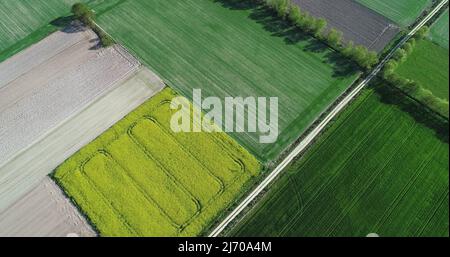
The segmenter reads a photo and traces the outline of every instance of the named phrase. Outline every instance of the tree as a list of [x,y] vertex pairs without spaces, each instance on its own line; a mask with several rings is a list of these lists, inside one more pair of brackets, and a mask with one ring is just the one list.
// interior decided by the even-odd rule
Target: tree
[[300,16],[298,20],[297,19],[296,24],[301,30],[306,31],[307,23],[308,23],[309,15],[307,12],[300,12]]
[[429,29],[427,26],[424,26],[416,32],[415,37],[415,38],[419,39],[423,39],[428,35]]
[[392,74],[393,74],[398,65],[397,61],[391,60],[387,62],[383,68],[383,78],[386,79]]
[[291,21],[292,22],[296,25],[298,26],[300,23],[301,18],[302,20],[302,15],[300,7],[296,6],[298,5],[292,5],[289,11],[289,16],[288,16]]
[[94,20],[95,15],[89,7],[82,3],[77,3],[73,5],[71,10],[75,17],[84,23],[89,26],[92,22],[93,18]]
[[449,104],[447,100],[441,99],[439,98],[436,104],[435,109],[437,112],[446,117],[449,117]]
[[325,19],[321,18],[315,20],[315,25],[314,34],[315,36],[320,38],[322,34],[322,33],[327,26],[327,21]]
[[370,51],[365,47],[361,45],[357,45],[359,46],[354,47],[352,53],[352,59],[361,67],[365,69],[369,69],[373,67],[379,61],[377,53],[373,51]]
[[290,0],[267,0],[269,1],[265,1],[267,6],[268,6],[276,12],[278,16],[284,19],[289,15],[290,8],[291,4]]
[[421,89],[417,95],[416,98],[428,106],[432,107],[433,106],[435,105],[436,101],[437,98],[435,97],[431,91],[427,89],[421,88]]
[[376,52],[372,51],[368,51],[366,55],[365,66],[366,69],[370,69],[376,65],[379,61],[378,54]]
[[302,21],[303,23],[301,28],[306,32],[308,33],[312,33],[314,30],[315,25],[315,21],[314,17],[313,17],[308,13],[304,12]]
[[405,50],[406,55],[410,55],[412,53],[413,49],[413,47],[411,43],[409,42],[408,42],[403,46],[404,52]]
[[407,54],[406,50],[405,50],[401,48],[400,48],[396,50],[394,54],[393,58],[399,62],[404,62],[406,60]]
[[414,96],[415,95],[418,93],[421,88],[420,84],[415,81],[409,81],[405,84],[404,89],[404,91],[410,95]]
[[353,41],[349,41],[342,50],[342,54],[347,58],[352,58],[353,53],[354,45]]
[[341,44],[343,35],[342,32],[338,31],[334,28],[329,31],[329,32],[326,39],[329,44],[334,47],[339,47]]
[[100,40],[103,47],[107,47],[113,45],[114,43],[113,39],[109,36],[96,25],[94,21],[95,17],[95,15],[93,11],[88,7],[85,4],[79,3],[73,5],[71,10],[75,17],[81,21],[87,26],[89,27],[96,33]]
[[276,9],[278,16],[284,19],[288,16],[289,12],[290,2],[289,0],[278,0],[278,2],[276,8]]
[[415,38],[411,38],[408,42],[413,48],[416,46],[416,42]]

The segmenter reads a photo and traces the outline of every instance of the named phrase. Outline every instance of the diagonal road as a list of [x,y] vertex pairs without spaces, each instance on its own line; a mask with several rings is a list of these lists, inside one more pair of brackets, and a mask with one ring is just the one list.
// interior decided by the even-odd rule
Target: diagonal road
[[334,119],[359,93],[381,70],[386,63],[391,59],[396,50],[400,48],[421,28],[443,8],[448,2],[448,0],[444,0],[438,5],[399,42],[389,53],[358,86],[357,86],[325,117],[323,121],[308,134],[304,139],[259,185],[234,209],[209,235],[209,237],[218,237],[224,229],[273,181],[289,164],[292,160],[310,144],[326,127],[330,121]]

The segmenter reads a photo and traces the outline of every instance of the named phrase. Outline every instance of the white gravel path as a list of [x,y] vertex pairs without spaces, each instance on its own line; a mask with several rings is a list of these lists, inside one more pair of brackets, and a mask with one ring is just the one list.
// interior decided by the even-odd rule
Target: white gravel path
[[90,30],[75,30],[68,32],[57,32],[8,60],[0,64],[0,167],[12,158],[41,138],[54,128],[77,113],[91,103],[114,88],[117,84],[116,82],[125,78],[139,66],[139,62],[127,54],[118,46],[105,49],[96,49],[97,39],[96,35]]

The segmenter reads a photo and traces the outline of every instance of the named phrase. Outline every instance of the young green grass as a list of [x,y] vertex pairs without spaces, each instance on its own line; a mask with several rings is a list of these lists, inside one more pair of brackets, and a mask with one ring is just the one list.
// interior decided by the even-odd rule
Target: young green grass
[[449,10],[447,9],[436,21],[431,27],[430,29],[429,38],[434,42],[445,48],[449,49]]
[[242,8],[225,6],[232,1],[190,0],[179,1],[175,0],[136,0],[124,2],[101,14],[97,19],[100,25],[118,41],[129,49],[161,77],[186,97],[191,98],[193,88],[202,89],[203,96],[216,96],[222,99],[226,96],[259,97],[279,97],[279,138],[275,144],[260,144],[258,133],[242,133],[232,134],[235,138],[260,159],[265,162],[276,157],[304,131],[355,79],[357,75],[353,68],[348,68],[348,64],[335,53],[322,44],[309,37],[294,31],[265,9],[252,5]]
[[[20,1],[0,1],[0,62],[40,40],[56,30],[57,26],[50,24],[53,20],[70,14],[71,5],[81,0],[67,0],[63,1],[57,0],[22,0]],[[88,0],[84,0],[86,3]]]
[[425,8],[431,5],[432,0],[357,0],[357,1],[371,9],[381,14],[402,26],[405,27],[409,25],[415,21]]
[[55,0],[23,0],[19,1],[0,1],[0,53],[15,43],[23,39],[40,28],[48,24],[53,20],[65,14],[69,14],[71,5],[77,2],[77,0],[69,0],[65,1]]
[[403,110],[410,109],[414,116],[419,113],[409,107],[413,103],[406,99],[404,104],[394,105],[402,96],[384,87],[377,89],[366,90],[348,109],[344,111],[306,155],[292,164],[262,199],[229,234],[233,236],[359,236],[363,237],[371,233],[377,233],[381,236],[448,236],[448,168],[449,149],[448,144],[448,130],[446,136],[420,123]]
[[203,234],[226,208],[244,193],[252,179],[260,170],[259,162],[238,144],[224,133],[198,133],[194,134],[174,133],[170,128],[170,119],[175,110],[169,108],[170,100],[177,95],[173,90],[167,88],[131,113],[65,162],[56,170],[53,176],[58,183],[88,217],[102,236],[194,236]]
[[41,40],[58,29],[67,25],[70,20],[71,10],[72,5],[79,2],[85,3],[99,11],[103,11],[120,0],[22,0],[18,1],[10,0],[5,1],[0,1],[0,62],[25,49],[31,45]]
[[400,75],[406,78],[414,80],[418,82],[426,88],[432,91],[434,95],[438,96],[439,98],[448,99],[449,89],[449,50],[438,45],[428,40],[419,40],[417,43],[412,53],[408,56],[406,61],[400,64],[396,71]]

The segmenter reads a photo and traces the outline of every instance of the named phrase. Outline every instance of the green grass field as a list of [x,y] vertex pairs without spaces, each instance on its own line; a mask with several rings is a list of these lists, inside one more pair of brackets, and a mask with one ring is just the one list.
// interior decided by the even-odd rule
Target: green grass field
[[436,130],[417,122],[418,117],[414,118],[405,110],[409,109],[414,116],[418,114],[406,98],[402,104],[392,105],[402,97],[395,94],[388,88],[380,88],[376,91],[367,89],[335,122],[303,158],[293,163],[262,199],[229,234],[235,236],[364,236],[370,233],[377,233],[381,236],[449,236],[448,212],[449,165],[448,131],[442,134],[442,130]]
[[53,176],[56,181],[90,219],[102,236],[191,236],[200,235],[208,229],[221,213],[246,190],[251,178],[259,173],[260,169],[258,161],[225,133],[198,133],[192,134],[172,132],[170,128],[170,118],[175,111],[170,109],[170,100],[176,95],[173,90],[167,88],[134,111],[57,168]]
[[439,45],[448,49],[449,47],[449,11],[447,8],[446,12],[441,15],[438,20],[434,23],[430,29],[430,33],[429,36],[431,40]]
[[19,1],[13,0],[0,1],[0,62],[14,54],[22,50],[32,44],[42,39],[57,29],[57,27],[50,24],[50,22],[60,17],[70,13],[71,5],[80,1],[78,0],[23,0]]
[[59,0],[24,0],[18,1],[12,0],[0,1],[0,52],[3,51],[9,47],[32,33],[42,27],[48,24],[55,19],[70,12],[70,6],[74,3],[79,2],[76,0],[67,0],[63,1]]
[[61,26],[65,26],[56,19],[70,15],[71,6],[75,3],[80,2],[86,3],[97,10],[102,11],[106,9],[115,2],[111,0],[18,0],[4,0],[0,2],[0,62],[1,62],[31,45],[41,40],[51,33],[57,30]]
[[279,121],[280,135],[276,144],[260,144],[258,134],[231,134],[262,161],[273,159],[307,128],[319,114],[341,94],[357,76],[353,70],[347,70],[347,65],[325,46],[310,38],[292,32],[277,18],[270,16],[266,10],[254,7],[230,9],[215,1],[209,0],[168,0],[164,1],[152,0],[123,1],[98,17],[99,24],[117,40],[129,49],[154,71],[182,94],[191,99],[193,87],[203,89],[203,95],[220,97],[231,96],[279,97]]
[[379,13],[395,22],[400,25],[405,27],[409,25],[415,21],[425,8],[431,5],[432,1],[433,0],[371,0],[357,0],[357,1],[371,9]]
[[399,65],[396,71],[402,76],[416,81],[422,84],[426,88],[432,91],[438,97],[448,100],[449,90],[449,72],[448,74],[449,66],[449,50],[438,45],[428,40],[419,40],[417,43],[412,54],[409,55],[406,61]]

